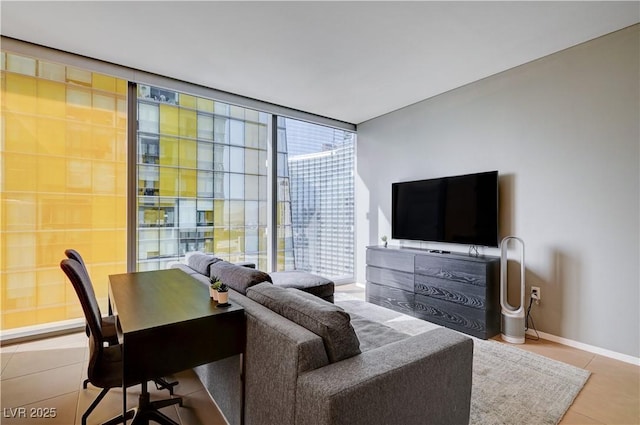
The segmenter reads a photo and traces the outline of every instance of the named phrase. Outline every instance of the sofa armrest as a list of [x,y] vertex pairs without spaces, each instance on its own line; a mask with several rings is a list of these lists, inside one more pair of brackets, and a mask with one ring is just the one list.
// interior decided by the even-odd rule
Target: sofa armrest
[[368,351],[353,357],[300,375],[297,383],[296,424],[368,425],[405,424],[457,424],[468,423],[470,410],[473,352],[473,340],[456,332],[443,328],[424,333]]
[[239,262],[237,263],[233,263],[236,265],[253,269],[256,269],[256,264],[252,262]]

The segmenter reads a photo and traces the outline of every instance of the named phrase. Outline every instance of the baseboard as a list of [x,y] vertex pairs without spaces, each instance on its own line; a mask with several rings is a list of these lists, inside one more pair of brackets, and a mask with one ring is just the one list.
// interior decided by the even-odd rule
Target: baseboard
[[583,343],[569,339],[546,333],[530,329],[525,332],[529,335],[534,336],[538,335],[540,338],[561,344],[610,358],[638,366],[640,366],[640,358],[635,357]]
[[84,329],[86,323],[84,319],[70,319],[62,321],[40,325],[36,325],[1,331],[0,334],[0,346],[17,343],[25,342],[77,332]]

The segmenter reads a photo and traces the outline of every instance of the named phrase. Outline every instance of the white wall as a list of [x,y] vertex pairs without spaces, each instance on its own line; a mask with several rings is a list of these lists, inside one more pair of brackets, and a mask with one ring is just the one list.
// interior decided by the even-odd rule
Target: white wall
[[[379,244],[381,235],[390,235],[391,182],[494,170],[500,173],[501,236],[514,235],[523,238],[526,244],[527,286],[541,286],[543,302],[534,309],[535,325],[543,332],[640,358],[640,250],[640,156],[640,72],[639,68],[640,26],[637,25],[463,87],[364,123],[358,126],[357,227],[358,282],[365,282],[365,246]],[[466,246],[447,246],[439,249],[467,250]],[[499,255],[498,249],[486,249],[485,253]],[[436,244],[419,244],[428,248]]]

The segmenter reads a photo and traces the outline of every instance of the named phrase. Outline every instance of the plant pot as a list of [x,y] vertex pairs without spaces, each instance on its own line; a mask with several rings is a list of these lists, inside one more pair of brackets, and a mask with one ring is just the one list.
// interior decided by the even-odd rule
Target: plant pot
[[218,300],[218,291],[211,287],[209,288],[210,296],[211,298],[216,301]]
[[218,303],[220,304],[224,304],[228,303],[228,291],[226,292],[218,292]]

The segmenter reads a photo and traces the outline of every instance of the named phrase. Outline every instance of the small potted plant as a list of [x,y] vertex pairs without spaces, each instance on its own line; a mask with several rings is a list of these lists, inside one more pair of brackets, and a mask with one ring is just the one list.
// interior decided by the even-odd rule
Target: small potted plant
[[225,284],[223,282],[217,290],[218,296],[218,301],[219,305],[224,305],[228,304],[228,286]]
[[384,243],[384,246],[386,249],[387,245],[387,236],[385,235],[381,237],[382,242]]
[[213,300],[218,301],[218,290],[222,285],[222,283],[217,277],[213,276],[210,278],[211,284],[209,289],[210,293],[210,296]]

